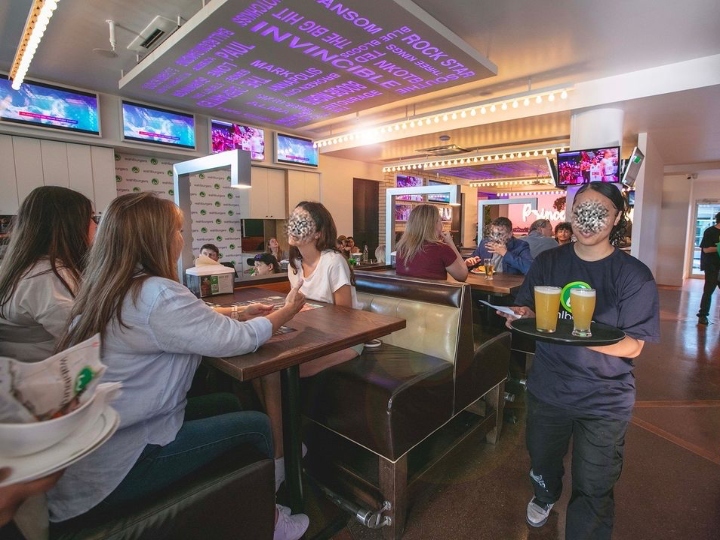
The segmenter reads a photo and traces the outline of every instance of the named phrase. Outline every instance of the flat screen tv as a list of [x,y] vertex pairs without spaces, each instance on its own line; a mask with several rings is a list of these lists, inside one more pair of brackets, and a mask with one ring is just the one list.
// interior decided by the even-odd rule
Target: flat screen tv
[[263,161],[265,150],[264,130],[248,126],[212,119],[211,122],[211,153],[217,153],[235,149],[241,149],[250,152],[252,160]]
[[288,164],[312,167],[318,167],[319,155],[317,148],[313,147],[313,142],[309,139],[278,133],[276,133],[275,143],[276,153],[276,162],[282,164]]
[[[448,204],[450,201],[450,193],[442,193],[440,194],[428,194],[427,197],[428,202],[433,202],[444,203]],[[428,186],[448,185],[448,183],[430,180],[429,179]]]
[[644,154],[636,147],[635,147],[630,157],[626,162],[622,178],[622,184],[630,187],[634,186],[639,171],[644,159]]
[[594,181],[613,183],[620,183],[620,149],[617,145],[599,148],[561,152],[557,154],[557,172],[558,176],[557,187],[563,187],[585,184]]
[[[422,187],[424,184],[424,180],[422,177],[403,175],[396,175],[396,187],[400,188],[405,187]],[[423,202],[424,198],[423,195],[398,195],[394,198],[397,200]]]
[[545,157],[549,175],[557,186],[558,178],[558,174],[557,167],[555,163],[554,159]]
[[187,149],[195,149],[195,125],[194,116],[191,114],[168,110],[157,107],[135,103],[123,100],[121,104],[123,128],[123,139],[131,141],[156,144]]
[[18,90],[12,90],[10,81],[6,75],[0,75],[0,120],[13,123],[99,136],[100,126],[97,94],[64,88],[42,83],[25,81]]

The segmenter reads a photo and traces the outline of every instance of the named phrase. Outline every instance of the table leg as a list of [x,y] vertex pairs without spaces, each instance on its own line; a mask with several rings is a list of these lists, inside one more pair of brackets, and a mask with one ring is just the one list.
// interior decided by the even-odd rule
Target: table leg
[[285,480],[289,495],[289,501],[293,514],[303,512],[304,503],[302,487],[302,468],[301,461],[302,457],[301,450],[302,443],[301,424],[300,389],[299,365],[281,370],[283,428],[284,454],[286,480]]

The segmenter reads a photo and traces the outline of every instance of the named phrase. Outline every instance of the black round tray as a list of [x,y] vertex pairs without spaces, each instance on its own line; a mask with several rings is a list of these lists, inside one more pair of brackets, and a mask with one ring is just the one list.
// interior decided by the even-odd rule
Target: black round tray
[[540,332],[536,330],[536,318],[522,318],[513,320],[511,322],[512,329],[522,334],[540,341],[559,344],[587,346],[607,345],[619,342],[625,337],[625,333],[620,329],[604,324],[593,322],[591,324],[592,337],[578,337],[572,335],[573,325],[573,321],[562,320],[558,320],[556,332],[552,333]]

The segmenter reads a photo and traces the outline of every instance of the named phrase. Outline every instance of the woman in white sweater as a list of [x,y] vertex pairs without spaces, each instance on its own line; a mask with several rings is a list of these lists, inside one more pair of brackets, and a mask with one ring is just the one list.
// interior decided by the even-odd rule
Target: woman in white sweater
[[82,194],[67,188],[56,186],[44,186],[35,189],[25,198],[14,220],[8,248],[0,266],[0,355],[28,362],[38,362],[52,355],[59,338],[67,328],[68,318],[85,264],[86,255],[95,234],[96,225],[91,201]]

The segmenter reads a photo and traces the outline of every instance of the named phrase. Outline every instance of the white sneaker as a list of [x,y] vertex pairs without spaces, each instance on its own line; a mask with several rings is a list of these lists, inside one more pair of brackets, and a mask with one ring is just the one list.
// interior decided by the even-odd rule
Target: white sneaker
[[288,515],[278,508],[278,518],[275,525],[273,540],[298,540],[303,536],[309,525],[309,518],[304,514]]
[[[275,471],[275,492],[277,493],[281,484],[285,480],[285,476],[284,457],[274,459]],[[302,457],[305,457],[307,450],[306,444],[302,443]]]
[[533,527],[541,527],[547,522],[551,510],[555,503],[543,504],[534,497],[528,504],[526,518],[528,524]]

